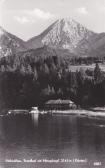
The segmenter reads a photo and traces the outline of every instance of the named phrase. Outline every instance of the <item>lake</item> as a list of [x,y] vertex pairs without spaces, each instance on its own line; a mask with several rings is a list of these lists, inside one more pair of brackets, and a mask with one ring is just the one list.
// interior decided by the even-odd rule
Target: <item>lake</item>
[[37,114],[15,114],[17,115],[12,115],[0,117],[0,168],[80,168],[84,168],[103,167],[105,164],[105,118],[99,119],[100,118],[95,118],[83,116],[71,115],[56,115],[43,114],[45,115]]

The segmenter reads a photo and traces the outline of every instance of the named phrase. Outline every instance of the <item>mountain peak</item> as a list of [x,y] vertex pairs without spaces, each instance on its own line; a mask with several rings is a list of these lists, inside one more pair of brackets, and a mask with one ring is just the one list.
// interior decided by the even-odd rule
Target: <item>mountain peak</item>
[[60,22],[65,24],[66,23],[71,24],[75,23],[73,24],[80,24],[78,22],[73,19],[74,18],[68,17],[70,18],[62,18],[58,19],[59,24]]
[[80,24],[74,20],[70,18],[62,18],[64,19],[60,19],[56,22],[55,23],[51,28],[47,34],[43,37],[42,42],[44,45],[54,46],[66,49],[68,49],[72,52],[77,46],[80,41],[85,38],[85,39],[89,39],[87,38],[92,35],[93,32],[90,31]]
[[[94,32],[88,29],[84,26],[73,19],[71,18],[61,18],[57,20],[44,31],[38,36],[36,37],[31,38],[33,39],[28,40],[27,44],[29,47],[30,48],[37,48],[41,47],[45,45],[53,48],[60,49],[65,49],[69,50],[69,52],[79,56],[89,56],[91,51],[94,52],[94,48],[96,48],[102,44],[103,44],[104,38],[97,33]],[[101,42],[97,42],[98,43],[97,45],[96,42],[97,40]],[[92,47],[94,46],[95,43],[97,47]]]
[[62,21],[63,22],[71,22],[75,20],[71,18],[66,18],[68,17],[64,18],[61,18],[57,20],[60,22]]
[[73,29],[77,28],[81,28],[80,27],[86,30],[86,28],[84,27],[79,23],[74,20],[75,19],[69,18],[61,18],[63,19],[59,19],[56,23],[55,25],[57,25],[57,24],[61,27],[62,31],[66,32],[70,32],[74,30]]

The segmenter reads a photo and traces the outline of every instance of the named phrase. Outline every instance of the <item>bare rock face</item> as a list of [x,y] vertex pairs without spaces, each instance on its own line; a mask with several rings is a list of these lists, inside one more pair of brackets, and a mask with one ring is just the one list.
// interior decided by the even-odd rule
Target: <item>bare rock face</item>
[[60,19],[58,20],[50,26],[42,33],[38,36],[31,39],[27,42],[31,48],[40,47],[44,45],[46,45],[50,47],[66,49],[68,49],[71,53],[80,54],[82,53],[84,55],[86,54],[87,50],[91,48],[91,41],[92,41],[96,38],[98,34],[95,33],[89,30],[74,20],[72,19]]
[[63,20],[58,20],[51,30],[48,33],[42,40],[42,43],[47,45],[51,45],[61,47],[65,49],[68,49],[72,51],[73,50],[77,47],[78,43],[85,38],[86,39],[87,39],[94,34],[92,33],[94,32],[89,31],[84,27],[78,23],[71,19],[70,20],[66,19],[61,19]]

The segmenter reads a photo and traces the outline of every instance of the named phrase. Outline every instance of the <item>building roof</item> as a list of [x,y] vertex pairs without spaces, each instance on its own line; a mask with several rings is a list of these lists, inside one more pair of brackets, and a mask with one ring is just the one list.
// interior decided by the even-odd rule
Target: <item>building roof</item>
[[56,100],[50,100],[47,102],[45,103],[48,104],[71,104],[75,103],[70,100],[64,100],[58,99]]

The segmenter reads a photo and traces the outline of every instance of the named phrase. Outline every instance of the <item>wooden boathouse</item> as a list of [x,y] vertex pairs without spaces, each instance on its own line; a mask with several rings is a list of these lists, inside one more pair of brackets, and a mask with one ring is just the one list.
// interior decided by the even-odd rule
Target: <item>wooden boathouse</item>
[[45,103],[45,109],[48,110],[62,110],[75,109],[77,108],[76,104],[72,101],[70,100],[66,100],[59,99],[55,100],[50,100]]

